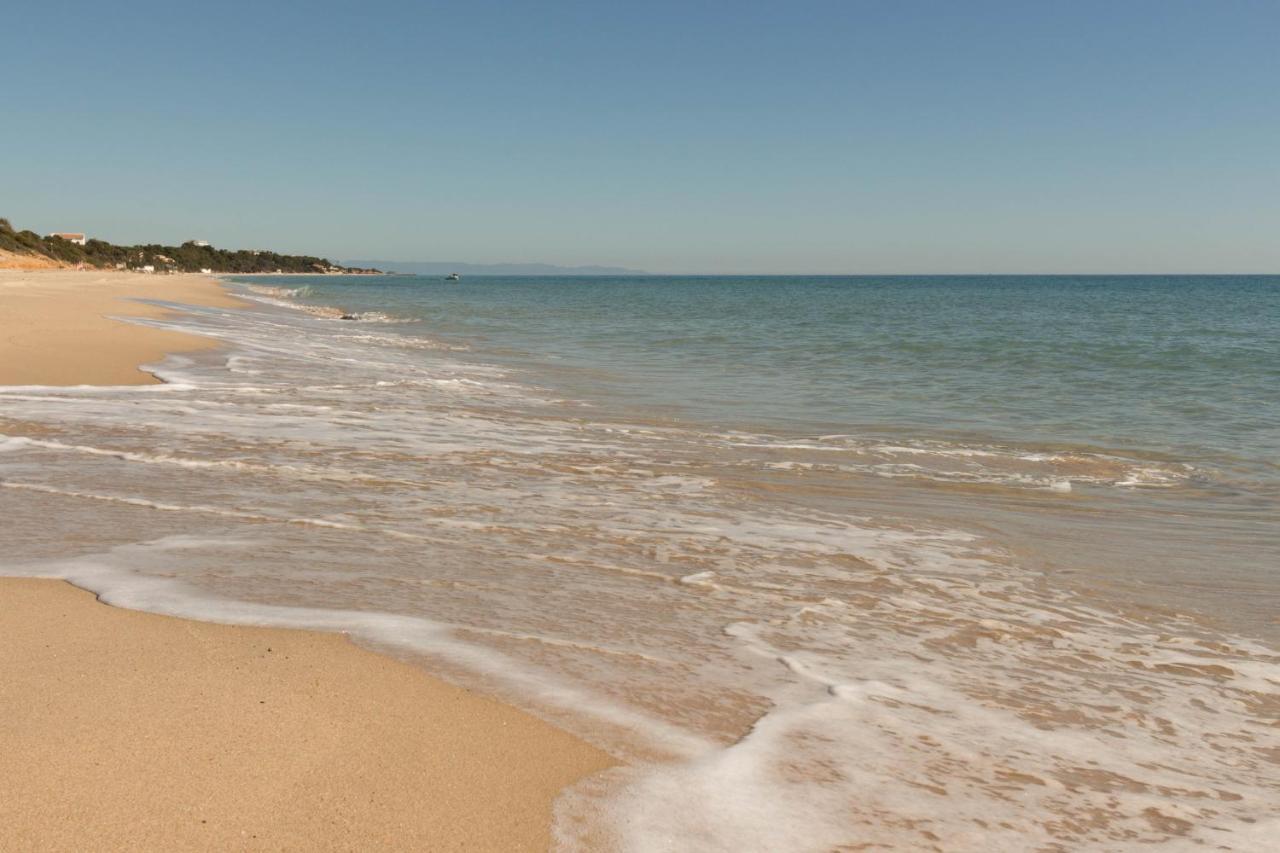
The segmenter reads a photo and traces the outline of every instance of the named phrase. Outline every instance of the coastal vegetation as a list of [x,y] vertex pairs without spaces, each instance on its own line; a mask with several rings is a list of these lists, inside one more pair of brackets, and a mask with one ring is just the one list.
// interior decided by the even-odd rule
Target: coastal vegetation
[[225,250],[195,241],[188,241],[179,246],[152,244],[123,246],[96,239],[86,239],[83,244],[55,235],[43,236],[29,230],[16,230],[7,219],[0,218],[0,251],[49,263],[54,266],[84,266],[107,269],[134,269],[158,272],[198,272],[204,270],[223,273],[372,273],[378,270],[344,267],[319,256],[289,255],[266,250]]

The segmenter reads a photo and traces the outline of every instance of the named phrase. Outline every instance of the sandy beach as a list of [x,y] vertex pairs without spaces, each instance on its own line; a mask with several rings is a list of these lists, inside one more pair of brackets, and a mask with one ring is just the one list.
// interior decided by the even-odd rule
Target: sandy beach
[[0,385],[134,385],[160,382],[138,366],[158,361],[167,353],[194,351],[218,346],[209,339],[128,324],[111,317],[163,317],[163,309],[134,300],[153,299],[216,307],[234,307],[240,304],[207,275],[152,276],[128,272],[0,269]]
[[[607,755],[525,713],[432,678],[416,668],[358,648],[341,635],[208,624],[112,608],[62,581],[0,578],[0,848],[6,850],[360,849],[543,850],[550,842],[553,801],[566,786],[613,763]],[[137,368],[168,353],[212,346],[211,340],[128,325],[108,316],[155,316],[159,310],[128,299],[153,298],[228,307],[238,304],[209,277],[61,271],[0,271],[0,384],[141,384],[159,381]]]

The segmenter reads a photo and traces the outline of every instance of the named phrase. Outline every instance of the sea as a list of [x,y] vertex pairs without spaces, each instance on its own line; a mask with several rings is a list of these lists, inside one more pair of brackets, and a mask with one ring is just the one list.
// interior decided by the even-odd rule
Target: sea
[[225,346],[148,366],[166,384],[123,388],[0,387],[0,574],[64,577],[121,606],[218,621],[327,629],[523,708],[605,749],[625,763],[569,789],[556,804],[555,839],[559,850],[687,851],[1275,849],[1280,835],[1280,276],[469,277],[459,281],[399,276],[229,277],[245,309],[180,306],[164,318],[128,322],[213,336]]

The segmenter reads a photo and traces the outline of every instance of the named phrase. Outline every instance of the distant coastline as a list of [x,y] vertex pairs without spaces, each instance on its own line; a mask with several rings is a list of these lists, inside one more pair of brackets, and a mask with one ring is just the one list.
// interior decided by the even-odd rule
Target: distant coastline
[[321,257],[283,254],[268,250],[228,250],[214,247],[206,240],[189,240],[178,246],[151,244],[123,246],[92,238],[85,234],[65,232],[42,235],[32,231],[15,229],[7,219],[0,218],[0,268],[35,269],[50,268],[115,270],[148,273],[220,273],[265,274],[288,273],[316,275],[343,274],[380,274],[380,269],[343,266]]

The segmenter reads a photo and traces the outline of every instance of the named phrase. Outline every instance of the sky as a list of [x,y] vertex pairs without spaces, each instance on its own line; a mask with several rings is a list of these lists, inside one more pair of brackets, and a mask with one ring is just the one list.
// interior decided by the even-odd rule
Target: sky
[[7,4],[0,16],[0,215],[36,231],[73,230],[125,243],[206,239],[227,248],[268,248],[335,258],[617,265],[659,272],[793,273],[1280,272],[1280,3],[1225,0],[1078,0],[1072,3],[881,0],[830,2],[391,2],[74,2]]

